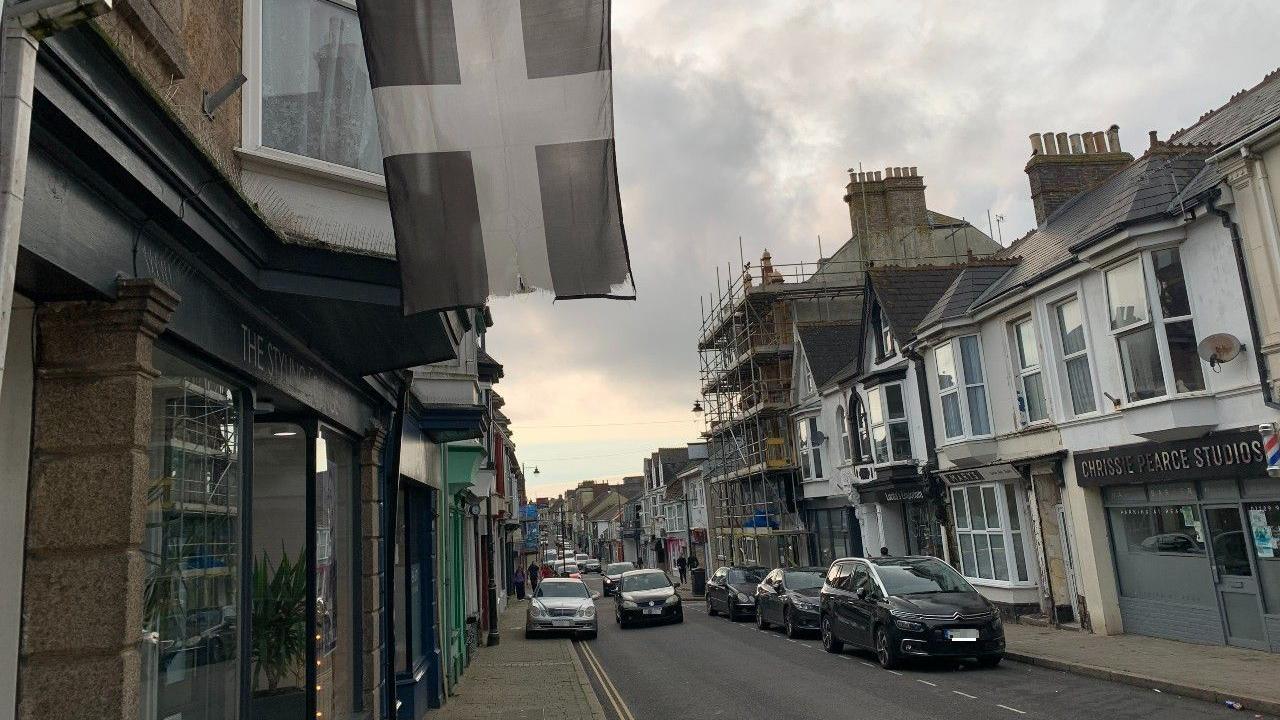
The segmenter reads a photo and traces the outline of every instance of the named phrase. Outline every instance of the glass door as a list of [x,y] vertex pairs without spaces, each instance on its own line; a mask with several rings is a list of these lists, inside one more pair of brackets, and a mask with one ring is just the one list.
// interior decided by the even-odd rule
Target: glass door
[[1264,650],[1268,648],[1262,614],[1261,598],[1249,547],[1250,543],[1245,531],[1245,523],[1240,505],[1204,506],[1214,582],[1225,622],[1228,644]]

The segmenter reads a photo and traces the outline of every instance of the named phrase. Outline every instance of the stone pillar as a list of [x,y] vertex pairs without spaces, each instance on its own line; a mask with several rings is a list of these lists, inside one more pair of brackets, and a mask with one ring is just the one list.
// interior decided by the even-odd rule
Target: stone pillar
[[385,430],[379,427],[372,430],[363,438],[360,448],[360,486],[361,520],[360,537],[362,562],[359,592],[362,598],[361,623],[364,706],[367,718],[383,717],[381,705],[384,681],[383,654],[384,643],[388,640],[383,637],[383,611],[381,585],[384,567],[383,529],[381,524],[383,495],[381,484],[382,454],[386,438]]
[[121,280],[116,301],[47,303],[39,308],[33,443],[23,597],[19,718],[33,720],[54,717],[70,720],[138,717],[145,564],[141,554],[149,473],[148,448],[152,419],[153,343],[177,309],[177,295],[151,280]]

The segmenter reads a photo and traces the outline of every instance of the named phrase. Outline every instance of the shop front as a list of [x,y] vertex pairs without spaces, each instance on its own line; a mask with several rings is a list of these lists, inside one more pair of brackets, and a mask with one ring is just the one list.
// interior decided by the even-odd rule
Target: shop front
[[864,556],[862,535],[852,509],[844,497],[836,498],[812,498],[806,501],[806,522],[810,533],[809,546],[809,564],[825,567],[838,558]]
[[891,555],[922,555],[947,559],[942,541],[941,514],[942,499],[931,490],[927,477],[919,474],[914,467],[896,466],[878,471],[876,480],[856,486],[860,503],[858,514],[863,530],[863,543],[868,554],[879,554],[882,547]]
[[1211,433],[1194,440],[1144,443],[1075,454],[1074,466],[1078,484],[1099,490],[1109,523],[1121,618],[1126,632],[1208,644],[1226,644],[1280,653],[1280,479],[1268,477],[1261,436],[1254,428]]

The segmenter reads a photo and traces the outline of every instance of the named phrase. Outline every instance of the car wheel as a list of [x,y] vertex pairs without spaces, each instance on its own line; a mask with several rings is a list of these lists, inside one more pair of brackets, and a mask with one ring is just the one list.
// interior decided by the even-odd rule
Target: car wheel
[[757,629],[765,630],[769,629],[770,625],[764,616],[763,609],[758,601],[757,603],[755,612]]
[[843,649],[843,643],[836,637],[830,616],[824,614],[821,619],[821,626],[822,642],[824,650],[831,653],[840,653]]
[[793,639],[797,637],[797,632],[793,624],[791,607],[784,608],[784,630],[787,637]]
[[727,602],[727,612],[726,614],[729,621],[734,622],[738,621],[738,613],[734,604],[731,600]]
[[709,595],[707,595],[705,600],[707,609],[707,615],[713,617],[717,614],[715,609],[714,604],[713,598]]
[[885,669],[891,670],[895,669],[901,665],[901,660],[897,651],[892,645],[889,640],[888,634],[883,627],[878,627],[875,632],[875,652],[880,665]]
[[978,665],[983,668],[994,668],[998,666],[1002,660],[1002,656],[998,655],[992,656],[985,656],[978,658]]

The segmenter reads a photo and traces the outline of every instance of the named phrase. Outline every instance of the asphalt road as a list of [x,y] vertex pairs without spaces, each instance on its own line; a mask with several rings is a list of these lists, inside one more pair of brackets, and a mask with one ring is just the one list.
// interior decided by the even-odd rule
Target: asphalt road
[[[1239,718],[1263,717],[1225,707],[1111,682],[1006,661],[994,670],[948,663],[911,666],[899,672],[882,670],[871,655],[847,650],[838,656],[824,652],[819,638],[789,640],[776,630],[759,631],[751,621],[731,622],[721,616],[710,618],[702,602],[686,602],[683,624],[621,630],[614,622],[612,597],[597,601],[600,623],[598,639],[575,644],[609,717],[619,720],[661,720],[669,718],[729,718],[733,720],[816,718],[934,719],[1049,718],[1104,720]],[[600,578],[588,575],[587,583],[599,592]]]

